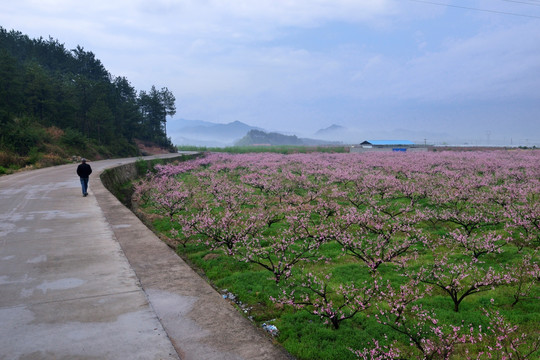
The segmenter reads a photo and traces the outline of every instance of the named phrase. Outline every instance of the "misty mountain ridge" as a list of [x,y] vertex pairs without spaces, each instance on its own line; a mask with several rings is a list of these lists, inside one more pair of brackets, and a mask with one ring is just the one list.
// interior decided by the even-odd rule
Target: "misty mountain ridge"
[[332,125],[326,128],[318,130],[314,135],[317,136],[324,136],[331,135],[337,132],[346,131],[348,130],[344,127],[339,125],[333,124]]
[[169,121],[167,125],[168,129],[168,133],[175,145],[188,145],[212,147],[220,147],[233,146],[234,142],[245,136],[251,130],[263,130],[260,128],[251,126],[239,121],[223,124],[199,120],[176,119]]
[[[448,134],[400,129],[385,131],[374,129],[361,130],[348,128],[340,125],[334,124],[311,133],[313,138],[302,137],[301,135],[285,131],[269,131],[265,129],[249,125],[240,121],[235,121],[225,124],[199,120],[175,119],[167,122],[167,133],[175,145],[187,145],[211,147],[223,147],[234,146],[239,140],[244,138],[251,130],[257,130],[266,133],[271,133],[271,136],[257,135],[258,140],[252,139],[252,144],[270,144],[274,142],[282,143],[289,141],[288,145],[298,145],[298,139],[305,145],[358,144],[366,140],[403,138],[419,144],[433,144],[449,139]],[[276,133],[285,137],[278,140]]]
[[200,120],[175,119],[171,120],[169,120],[168,123],[169,127],[176,129],[191,127],[196,127],[200,126],[204,127],[208,127],[216,125],[216,123]]
[[275,132],[267,132],[259,130],[251,130],[241,139],[234,144],[238,146],[271,145],[272,146],[276,145],[281,146],[285,145],[300,146],[308,146],[331,145],[341,145],[341,142],[332,142],[321,140],[305,138],[299,138],[295,135],[286,135]]
[[[175,145],[187,145],[211,147],[222,147],[233,146],[238,144],[251,145],[257,144],[276,145],[307,145],[311,146],[320,145],[342,144],[340,141],[330,141],[322,139],[299,138],[297,135],[283,132],[269,132],[262,128],[251,126],[240,121],[236,121],[225,124],[215,123],[199,120],[176,119],[172,120],[167,123],[168,133]],[[332,125],[329,129],[337,129],[338,125]],[[323,131],[326,129],[322,129],[318,131]]]

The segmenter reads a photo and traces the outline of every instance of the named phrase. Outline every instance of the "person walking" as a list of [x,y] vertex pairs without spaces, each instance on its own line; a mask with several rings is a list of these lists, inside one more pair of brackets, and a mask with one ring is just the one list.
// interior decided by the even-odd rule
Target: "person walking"
[[86,159],[82,157],[81,161],[81,165],[80,163],[77,168],[77,173],[80,178],[83,196],[86,197],[88,194],[87,190],[88,190],[89,175],[93,172],[90,165],[86,163]]

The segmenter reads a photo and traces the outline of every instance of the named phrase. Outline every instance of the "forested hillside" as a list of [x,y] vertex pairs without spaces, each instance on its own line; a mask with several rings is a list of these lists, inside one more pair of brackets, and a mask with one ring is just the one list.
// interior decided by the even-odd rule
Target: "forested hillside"
[[19,32],[6,30],[0,27],[0,172],[30,164],[44,166],[61,163],[73,155],[98,158],[139,154],[134,140],[148,141],[172,149],[171,141],[166,135],[166,117],[175,114],[175,97],[167,88],[157,89],[153,85],[150,91],[137,91],[125,77],[113,77],[93,53],[79,46],[75,49],[68,49],[56,39],[32,39]]

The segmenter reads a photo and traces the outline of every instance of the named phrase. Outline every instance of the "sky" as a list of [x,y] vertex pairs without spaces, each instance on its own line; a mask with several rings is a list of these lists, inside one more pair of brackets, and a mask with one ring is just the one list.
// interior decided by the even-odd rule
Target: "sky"
[[64,0],[0,0],[0,25],[8,30],[17,30],[33,38],[50,36],[71,49],[79,45],[96,56],[113,76],[125,76],[137,90],[167,87],[176,97],[176,115],[168,120],[167,128],[175,131],[175,119],[203,120],[218,123],[238,121],[269,130],[310,137],[318,130],[336,124],[346,128],[344,141],[359,142],[368,139],[404,139],[432,144],[485,145],[540,145],[540,0],[151,0],[98,0],[88,1]]

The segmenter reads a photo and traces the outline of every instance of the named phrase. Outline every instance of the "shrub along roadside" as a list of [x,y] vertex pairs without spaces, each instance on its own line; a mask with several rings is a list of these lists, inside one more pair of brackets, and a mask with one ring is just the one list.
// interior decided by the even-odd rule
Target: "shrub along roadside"
[[12,173],[24,168],[40,168],[65,164],[72,162],[81,157],[97,160],[105,158],[135,156],[139,154],[138,148],[133,144],[122,138],[113,144],[107,145],[99,144],[94,140],[87,138],[77,130],[69,129],[63,130],[53,126],[49,127],[44,127],[32,121],[21,120],[11,125],[9,129],[1,134],[0,149],[0,175]]

